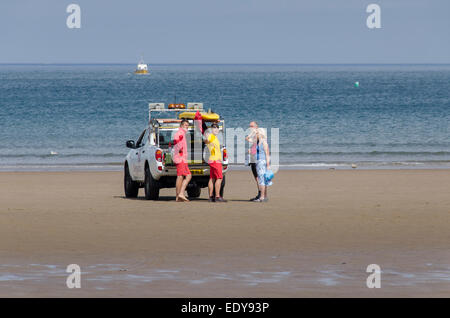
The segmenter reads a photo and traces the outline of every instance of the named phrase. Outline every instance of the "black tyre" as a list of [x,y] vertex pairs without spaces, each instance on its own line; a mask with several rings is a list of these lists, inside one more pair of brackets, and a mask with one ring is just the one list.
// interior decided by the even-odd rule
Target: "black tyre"
[[132,180],[129,170],[128,164],[125,164],[124,173],[124,186],[125,196],[128,198],[136,198],[138,195],[139,188],[139,184],[136,182]]
[[220,192],[220,196],[223,197],[224,190],[226,182],[226,178],[224,174],[223,176]]
[[[224,190],[226,182],[226,177],[224,174],[223,177],[220,190],[220,196],[223,197]],[[216,192],[214,188],[213,193],[214,197],[216,196]]]
[[145,194],[145,198],[148,200],[158,200],[159,196],[159,190],[160,190],[158,182],[153,178],[150,172],[148,165],[146,165],[145,170],[145,180],[144,184]]
[[194,186],[196,187],[189,187],[187,190],[188,196],[192,198],[198,198],[201,194],[201,188],[198,186]]

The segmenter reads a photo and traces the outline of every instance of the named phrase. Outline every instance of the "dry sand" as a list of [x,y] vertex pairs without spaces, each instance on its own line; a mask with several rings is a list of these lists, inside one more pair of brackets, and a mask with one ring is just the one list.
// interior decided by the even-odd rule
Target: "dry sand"
[[[450,297],[450,170],[336,170],[302,171],[285,170],[278,173],[269,192],[270,202],[256,203],[246,201],[256,193],[250,171],[233,171],[228,174],[226,193],[227,203],[208,203],[205,188],[200,199],[186,203],[174,203],[174,189],[162,189],[160,201],[147,201],[142,198],[143,188],[138,199],[125,199],[123,193],[122,172],[0,172],[0,296],[28,296],[99,297],[108,296],[161,297],[304,297],[315,296],[386,297],[401,296]],[[79,264],[82,271],[80,289],[67,289],[65,267],[70,264]],[[366,266],[377,263],[382,269],[380,290],[366,287]]]

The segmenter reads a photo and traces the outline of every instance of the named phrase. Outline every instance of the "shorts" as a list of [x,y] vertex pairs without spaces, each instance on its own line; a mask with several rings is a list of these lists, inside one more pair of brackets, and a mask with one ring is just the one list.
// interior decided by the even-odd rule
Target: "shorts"
[[182,162],[176,165],[177,171],[177,176],[186,176],[191,174],[191,173],[188,167],[188,164],[184,162]]
[[258,175],[257,174],[256,167],[256,163],[251,163],[249,164],[250,166],[254,177],[257,178]]
[[222,163],[216,161],[214,162],[209,163],[210,167],[210,179],[223,179],[222,168]]

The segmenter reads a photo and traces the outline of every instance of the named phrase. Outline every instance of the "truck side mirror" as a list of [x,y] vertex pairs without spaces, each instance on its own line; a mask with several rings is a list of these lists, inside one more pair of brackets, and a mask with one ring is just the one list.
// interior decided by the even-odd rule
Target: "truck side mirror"
[[130,148],[134,149],[135,147],[135,142],[132,140],[128,140],[126,143],[126,147],[129,148]]

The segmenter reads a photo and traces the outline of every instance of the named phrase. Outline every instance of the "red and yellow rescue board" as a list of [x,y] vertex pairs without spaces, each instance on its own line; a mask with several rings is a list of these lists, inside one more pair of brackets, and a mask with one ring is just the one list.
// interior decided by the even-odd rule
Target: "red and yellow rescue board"
[[[202,118],[205,121],[218,121],[220,118],[219,114],[215,113],[213,113],[201,112]],[[196,112],[184,112],[180,114],[179,113],[179,118],[191,119],[195,119],[195,116]]]

